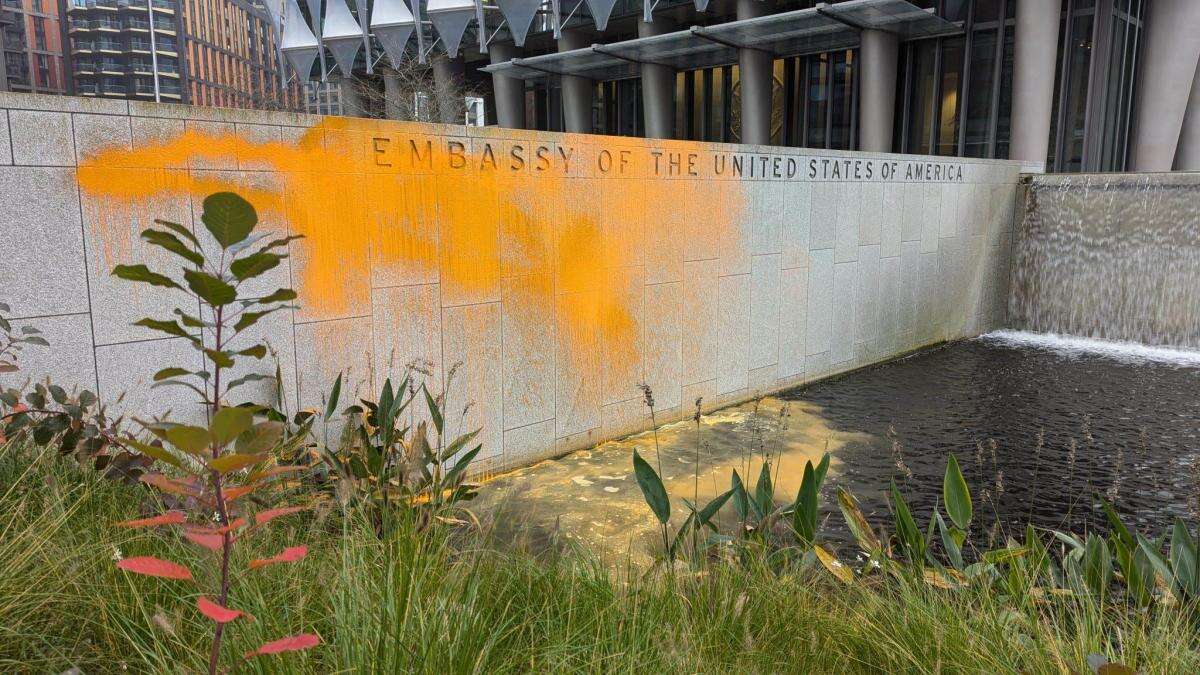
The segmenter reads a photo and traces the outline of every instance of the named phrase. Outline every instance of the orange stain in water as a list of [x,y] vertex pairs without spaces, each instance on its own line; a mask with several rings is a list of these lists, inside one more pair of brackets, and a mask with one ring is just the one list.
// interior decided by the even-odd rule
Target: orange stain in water
[[[306,319],[359,315],[372,287],[439,282],[444,306],[504,300],[520,305],[523,325],[555,319],[557,335],[580,373],[593,373],[602,362],[621,381],[645,377],[638,369],[643,282],[652,269],[668,280],[681,280],[683,260],[718,258],[719,241],[738,241],[737,223],[745,201],[740,183],[729,180],[669,180],[647,175],[650,146],[640,148],[600,137],[566,136],[559,142],[455,137],[431,134],[425,125],[328,117],[291,142],[257,141],[234,134],[211,134],[193,130],[136,148],[104,148],[81,161],[76,178],[84,194],[92,241],[100,243],[99,270],[137,258],[138,232],[158,217],[174,219],[182,197],[192,199],[199,233],[199,200],[214,191],[233,190],[254,204],[261,218],[306,238],[292,245],[294,278]],[[623,178],[600,178],[596,154],[607,149],[616,157],[621,149],[646,153],[641,169]]]

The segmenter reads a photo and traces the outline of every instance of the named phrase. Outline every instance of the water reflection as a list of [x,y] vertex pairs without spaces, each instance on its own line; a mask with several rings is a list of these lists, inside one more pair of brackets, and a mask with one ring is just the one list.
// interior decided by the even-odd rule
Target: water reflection
[[698,427],[692,420],[665,425],[655,432],[647,432],[517,470],[490,480],[472,509],[489,519],[501,541],[524,540],[537,547],[551,540],[588,546],[612,561],[629,556],[636,562],[646,561],[650,547],[661,541],[657,522],[644,502],[632,471],[632,452],[636,449],[656,468],[661,457],[661,472],[673,505],[672,523],[677,527],[688,515],[683,499],[705,503],[729,489],[732,473],[735,469],[752,488],[765,456],[770,458],[778,499],[791,501],[798,490],[805,461],[817,462],[827,449],[834,453],[830,476],[838,473],[837,451],[850,442],[868,443],[867,435],[832,429],[822,416],[820,407],[808,402],[767,398],[703,416]]

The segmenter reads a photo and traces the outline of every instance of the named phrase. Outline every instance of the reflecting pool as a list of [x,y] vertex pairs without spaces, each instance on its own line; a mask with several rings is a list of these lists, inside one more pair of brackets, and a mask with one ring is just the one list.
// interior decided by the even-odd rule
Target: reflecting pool
[[923,523],[940,495],[942,474],[948,454],[956,453],[975,499],[974,536],[981,541],[1024,529],[1024,523],[1077,531],[1104,525],[1094,497],[1111,498],[1129,523],[1157,531],[1176,516],[1194,516],[1200,503],[1200,353],[1005,331],[926,350],[902,359],[703,416],[699,422],[684,421],[507,474],[489,482],[474,509],[491,519],[498,535],[534,542],[581,543],[609,558],[625,556],[640,562],[660,535],[633,477],[631,455],[636,448],[653,466],[659,462],[676,510],[671,521],[677,525],[687,516],[682,499],[705,501],[727,489],[734,469],[751,484],[769,456],[780,502],[794,498],[805,462],[831,451],[834,461],[823,494],[824,532],[835,541],[846,537],[832,497],[835,484],[845,486],[857,496],[870,520],[889,519],[885,492],[894,480]]

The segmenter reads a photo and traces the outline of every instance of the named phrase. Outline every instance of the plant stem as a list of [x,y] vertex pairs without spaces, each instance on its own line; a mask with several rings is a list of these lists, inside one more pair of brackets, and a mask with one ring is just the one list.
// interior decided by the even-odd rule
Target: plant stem
[[[229,584],[229,562],[233,540],[231,532],[225,531],[222,535],[222,553],[219,604],[227,607]],[[218,512],[219,521],[222,527],[228,527],[230,521],[224,496],[221,474],[213,469],[211,476]],[[216,675],[218,666],[224,623],[216,623],[209,661],[209,675]],[[211,414],[215,415],[220,409],[220,391],[222,368],[217,363],[213,362],[214,375]],[[222,351],[223,307],[218,305],[215,309],[215,350]],[[222,448],[215,444],[212,448],[213,459],[220,457]]]

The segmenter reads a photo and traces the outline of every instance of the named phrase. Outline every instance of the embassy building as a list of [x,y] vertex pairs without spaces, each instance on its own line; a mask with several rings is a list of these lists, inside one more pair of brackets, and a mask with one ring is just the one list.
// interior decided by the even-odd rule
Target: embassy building
[[1200,0],[849,0],[827,3],[804,0],[489,0],[374,0],[307,2],[303,13],[295,0],[282,1],[283,50],[298,71],[315,72],[312,79],[327,79],[334,61],[357,74],[387,58],[429,60],[438,78],[458,78],[485,96],[488,123],[511,128],[952,157],[1003,158],[1044,163],[1048,172],[1200,170]]

